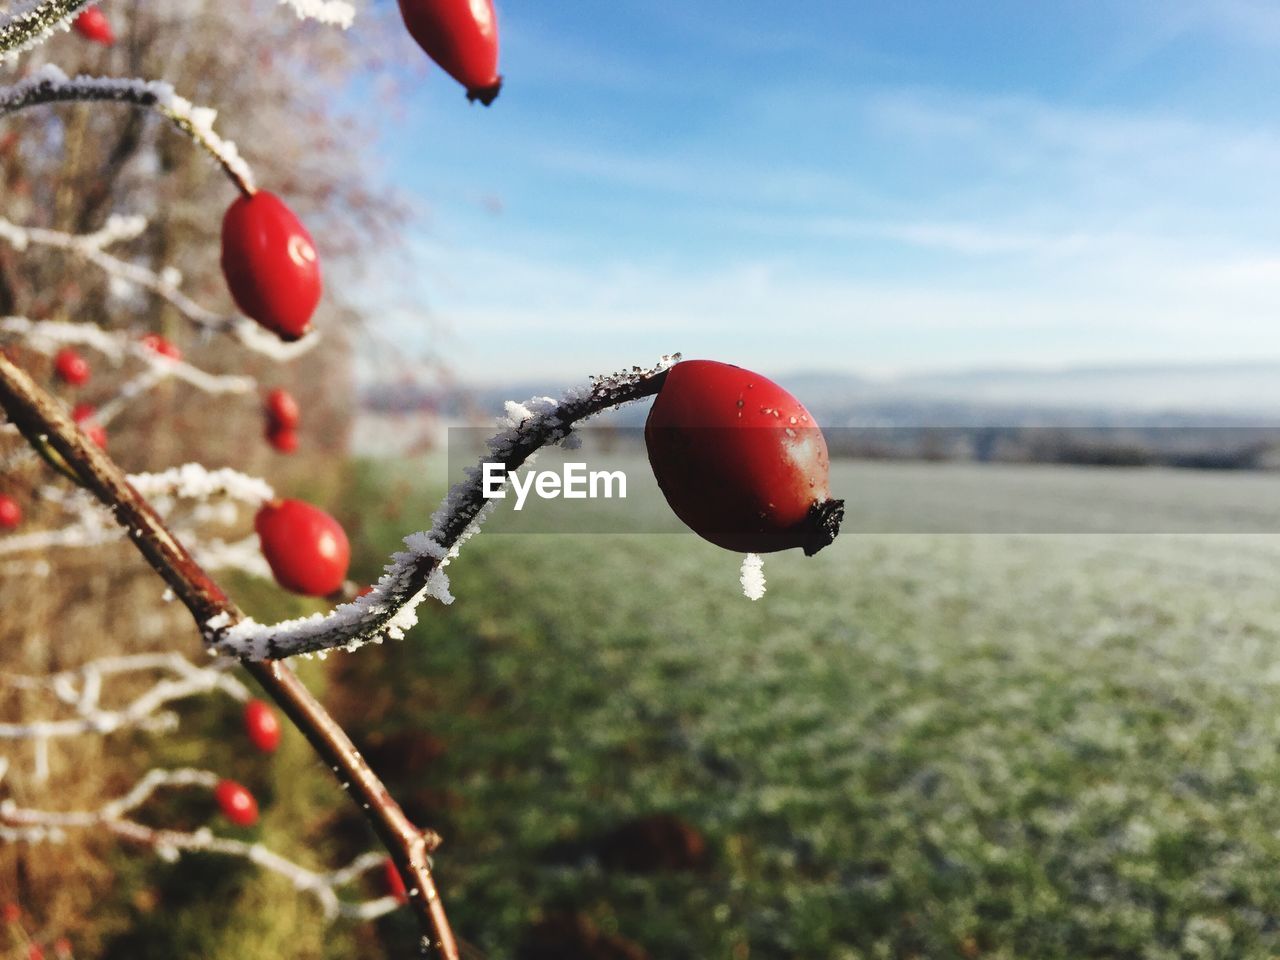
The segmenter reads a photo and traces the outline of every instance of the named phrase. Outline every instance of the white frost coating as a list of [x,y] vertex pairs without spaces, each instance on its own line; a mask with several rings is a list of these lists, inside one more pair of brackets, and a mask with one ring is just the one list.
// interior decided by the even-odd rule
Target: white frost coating
[[338,26],[344,29],[350,28],[355,16],[355,8],[343,0],[280,0],[281,3],[292,7],[299,19],[313,19],[319,22]]
[[107,274],[113,295],[124,298],[135,288],[141,288],[167,301],[188,320],[204,329],[232,335],[245,347],[280,362],[293,360],[314,348],[321,338],[320,332],[313,330],[294,342],[283,341],[247,317],[219,314],[200,305],[181,291],[182,274],[170,265],[156,271],[111,255],[103,249],[110,244],[135,238],[145,230],[146,220],[139,216],[111,215],[103,229],[92,234],[78,235],[40,228],[23,227],[0,218],[0,238],[21,252],[33,244],[63,249],[100,268]]
[[27,0],[0,18],[0,48],[6,61],[11,63],[19,54],[44,42],[56,32],[68,30],[73,19],[84,9],[93,4],[94,0],[73,0],[65,5],[65,12],[59,17],[53,17],[51,12],[56,6],[51,0]]
[[[399,638],[417,622],[416,607],[429,595],[451,603],[448,580],[442,571],[496,505],[482,495],[482,467],[467,468],[465,480],[454,485],[432,517],[431,531],[405,537],[406,550],[393,555],[381,578],[370,592],[329,612],[272,624],[262,624],[248,617],[230,626],[224,613],[204,623],[204,633],[215,652],[248,660],[285,657],[339,647],[351,651],[366,643]],[[591,387],[569,390],[561,401],[539,396],[524,404],[507,403],[503,431],[488,440],[489,460],[527,462],[539,446],[564,441],[575,421],[646,395],[637,391],[680,358],[674,354],[646,371],[637,367],[626,373],[599,378]]]
[[263,480],[229,468],[211,470],[198,463],[193,462],[158,473],[132,474],[127,479],[145,499],[166,496],[203,501],[216,496],[227,497],[256,507],[276,497],[271,486]]
[[382,868],[387,855],[372,851],[363,853],[343,868],[322,873],[293,862],[260,844],[217,836],[207,826],[188,833],[147,826],[125,816],[143,805],[159,788],[196,787],[212,791],[222,777],[210,771],[186,768],[170,770],[152,769],[127,794],[94,810],[62,812],[21,807],[11,798],[0,802],[0,840],[11,842],[44,843],[66,842],[68,829],[104,830],[126,840],[150,847],[164,860],[175,861],[183,852],[196,851],[239,857],[287,878],[296,889],[315,896],[327,920],[343,917],[367,921],[391,912],[400,906],[395,898],[388,896],[362,901],[348,901],[339,897],[337,891],[368,872]]
[[108,78],[81,76],[70,79],[57,65],[45,64],[26,78],[11,86],[0,89],[0,114],[40,103],[86,101],[124,102],[155,109],[212,155],[239,186],[250,193],[254,189],[252,172],[232,141],[222,139],[213,129],[216,110],[196,106],[176,92],[169,82],[127,78]]
[[256,391],[258,385],[255,379],[247,376],[211,374],[184,361],[163,356],[127,333],[107,331],[92,324],[61,321],[33,321],[23,317],[0,317],[0,332],[19,337],[33,350],[49,355],[68,345],[82,345],[97,350],[113,362],[119,363],[127,356],[138,360],[147,366],[150,376],[144,375],[122,388],[116,400],[129,399],[171,376],[210,394],[244,394]]
[[[176,726],[176,716],[162,709],[170,702],[217,690],[243,703],[250,698],[249,691],[239,681],[227,674],[223,664],[199,668],[177,654],[141,654],[128,656],[113,656],[87,662],[78,668],[40,677],[13,675],[3,678],[3,683],[19,689],[43,689],[51,691],[58,700],[74,709],[76,716],[69,719],[0,723],[0,739],[45,739],[93,733],[106,734],[120,729],[138,727],[153,730],[168,730]],[[105,709],[99,704],[104,678],[158,671],[171,673],[119,709]]]
[[763,559],[760,555],[753,553],[747,553],[744,558],[741,566],[740,581],[744,595],[753,602],[764,597],[766,590],[766,583],[763,571]]

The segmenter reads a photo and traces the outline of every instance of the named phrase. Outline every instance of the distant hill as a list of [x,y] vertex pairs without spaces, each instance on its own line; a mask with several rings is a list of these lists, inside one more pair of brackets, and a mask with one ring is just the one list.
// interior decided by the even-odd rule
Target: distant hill
[[[873,378],[833,371],[800,371],[778,378],[810,408],[824,426],[1139,426],[1280,425],[1280,361],[1232,364],[1095,366],[1054,369],[995,369],[913,374],[892,378]],[[498,386],[463,388],[451,392],[425,393],[406,385],[368,385],[363,392],[365,409],[386,412],[428,409],[447,417],[490,416],[500,411],[505,400],[559,392],[564,384],[529,381]],[[620,425],[641,424],[646,410],[641,406],[618,413],[612,421]]]

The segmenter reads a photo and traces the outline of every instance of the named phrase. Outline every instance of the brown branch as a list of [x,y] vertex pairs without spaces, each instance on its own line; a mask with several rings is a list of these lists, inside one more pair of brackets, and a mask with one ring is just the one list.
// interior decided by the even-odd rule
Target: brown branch
[[[118,465],[83,435],[54,399],[5,356],[0,353],[0,405],[30,444],[49,444],[82,479],[84,485],[109,508],[147,560],[190,611],[200,629],[213,616],[223,615],[232,623],[243,619],[243,614],[173,536],[151,506],[132,487]],[[426,855],[441,842],[436,834],[419,830],[409,820],[343,730],[286,664],[275,661],[260,661],[244,665],[305,736],[365,814],[400,871],[410,893],[410,902],[422,932],[422,954],[427,955],[433,945],[446,960],[458,960],[458,949],[431,873]]]

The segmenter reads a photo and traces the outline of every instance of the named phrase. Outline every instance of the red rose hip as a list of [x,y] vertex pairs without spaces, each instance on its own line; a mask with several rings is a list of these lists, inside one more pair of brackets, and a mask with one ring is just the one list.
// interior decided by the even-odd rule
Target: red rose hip
[[55,374],[64,382],[73,386],[81,386],[89,380],[91,371],[88,362],[77,352],[70,348],[64,348],[57,353],[54,362]]
[[321,273],[313,241],[304,226],[278,197],[265,191],[258,191],[251,196],[241,196],[228,209],[223,221],[221,266],[232,297],[241,311],[286,341],[297,340],[307,332],[322,291]]
[[224,779],[217,784],[214,791],[215,800],[224,816],[233,824],[244,827],[253,825],[258,819],[258,807],[256,799],[243,785],[231,780]]
[[294,397],[287,391],[282,388],[275,388],[268,393],[264,405],[267,417],[272,425],[290,429],[296,428],[300,422],[300,408]]
[[23,514],[19,503],[8,495],[0,494],[0,529],[11,530],[17,528],[21,523]]
[[297,450],[299,441],[296,431],[290,428],[273,424],[268,427],[265,435],[270,445],[278,452],[285,454],[292,454]]
[[830,498],[826,441],[809,413],[795,397],[768,379],[738,367],[713,361],[697,360],[677,363],[668,373],[646,421],[645,436],[650,463],[663,494],[678,518],[706,540],[736,552],[767,553],[800,546],[810,556],[830,543],[838,533],[844,502]]
[[92,6],[82,11],[73,22],[74,29],[88,40],[107,46],[112,46],[115,41],[115,36],[109,20],[98,6]]
[[323,510],[299,500],[277,500],[262,506],[255,519],[255,529],[259,535],[262,551],[278,583],[289,591],[311,596],[326,596],[338,590],[345,581],[350,559],[349,542],[340,524]]
[[492,0],[399,0],[399,6],[406,28],[421,48],[446,72],[465,87],[469,100],[478,100],[487,106],[498,96],[502,80],[497,71],[499,45],[497,20]]
[[140,341],[144,347],[161,356],[177,361],[182,359],[182,352],[174,343],[163,336],[158,334],[151,333],[143,336]]
[[258,699],[253,699],[246,704],[243,713],[244,726],[251,743],[259,750],[266,753],[273,753],[277,748],[281,738],[281,727],[275,713],[267,703]]

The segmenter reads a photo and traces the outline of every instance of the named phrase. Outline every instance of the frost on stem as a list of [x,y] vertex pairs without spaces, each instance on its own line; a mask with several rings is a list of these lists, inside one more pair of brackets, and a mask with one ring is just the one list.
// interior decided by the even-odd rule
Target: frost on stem
[[168,82],[127,78],[100,78],[81,76],[72,79],[56,66],[47,64],[25,79],[9,87],[0,88],[0,115],[38,105],[68,102],[115,102],[150,108],[165,117],[212,156],[244,194],[254,193],[252,173],[233,142],[222,139],[213,129],[216,110],[198,107],[176,93]]
[[0,17],[0,54],[10,58],[45,41],[58,29],[68,30],[72,18],[85,8],[91,5],[92,0],[27,0],[16,5],[15,9]]
[[[162,514],[169,515],[182,500],[193,504],[188,516],[191,523],[221,522],[231,523],[238,519],[237,503],[256,509],[276,496],[267,482],[228,468],[210,470],[199,463],[191,463],[159,473],[130,475],[126,480]],[[0,555],[64,548],[82,549],[121,541],[126,532],[89,492],[79,489],[68,492],[52,486],[40,490],[41,499],[58,504],[72,519],[61,528],[0,536]],[[175,529],[175,534],[207,569],[239,569],[256,576],[269,577],[271,572],[261,554],[256,535],[229,543],[221,539],[201,536],[194,528]]]
[[106,331],[91,324],[60,321],[33,321],[23,317],[2,317],[0,321],[0,333],[18,337],[33,350],[50,356],[64,346],[75,344],[90,347],[117,364],[127,357],[141,361],[146,367],[146,372],[120,389],[120,396],[127,400],[164,380],[173,377],[210,394],[245,394],[255,392],[258,385],[255,379],[247,376],[210,374],[187,362],[162,355],[126,333]]
[[[250,698],[249,691],[242,683],[227,673],[228,664],[221,662],[206,666],[196,666],[180,655],[171,653],[103,657],[76,668],[44,676],[0,675],[0,684],[17,689],[49,692],[60,702],[74,710],[75,717],[9,723],[0,721],[0,740],[34,741],[38,748],[52,739],[90,734],[103,735],[119,730],[138,728],[163,733],[177,727],[177,715],[166,709],[170,703],[217,690],[242,703]],[[116,677],[158,673],[168,674],[126,704],[115,708],[104,707],[100,702],[104,683]]]
[[233,335],[247,348],[281,362],[290,361],[307,352],[317,344],[321,335],[315,330],[295,341],[286,342],[265,330],[256,322],[242,316],[220,314],[203,307],[180,290],[181,275],[171,267],[157,271],[113,256],[104,249],[113,243],[133,239],[142,234],[147,226],[145,217],[112,215],[102,230],[81,235],[35,227],[23,227],[0,217],[0,237],[20,252],[32,245],[41,245],[64,250],[101,269],[115,282],[141,288],[165,300],[191,322],[205,330]]
[[319,22],[338,26],[344,29],[349,28],[354,20],[355,10],[351,4],[342,0],[280,0],[280,3],[291,6],[299,19],[313,19]]
[[62,812],[22,807],[10,798],[0,802],[0,839],[7,842],[56,843],[65,841],[68,829],[106,831],[128,841],[150,847],[163,859],[174,861],[184,852],[198,851],[242,858],[288,879],[297,889],[315,896],[326,919],[343,918],[369,920],[397,910],[399,903],[391,896],[355,902],[340,898],[336,891],[369,872],[383,868],[385,853],[365,852],[343,868],[329,872],[313,871],[282,856],[260,844],[220,837],[207,828],[186,832],[150,827],[127,817],[140,807],[160,788],[196,787],[212,791],[221,778],[211,771],[184,768],[169,770],[152,769],[125,794],[95,810]]
[[249,660],[274,659],[338,648],[353,650],[368,642],[380,642],[386,638],[399,639],[417,622],[416,607],[428,596],[451,603],[448,579],[443,569],[475,532],[495,503],[483,494],[483,463],[502,463],[508,476],[544,446],[564,442],[575,424],[598,413],[658,393],[668,368],[680,358],[676,354],[647,369],[638,368],[593,379],[588,386],[569,391],[559,402],[545,397],[507,406],[507,429],[488,440],[490,455],[467,471],[467,479],[453,486],[433,516],[431,531],[412,534],[404,540],[406,551],[395,554],[373,591],[328,613],[266,626],[248,618],[235,623],[224,613],[204,623],[206,640],[216,652]]

